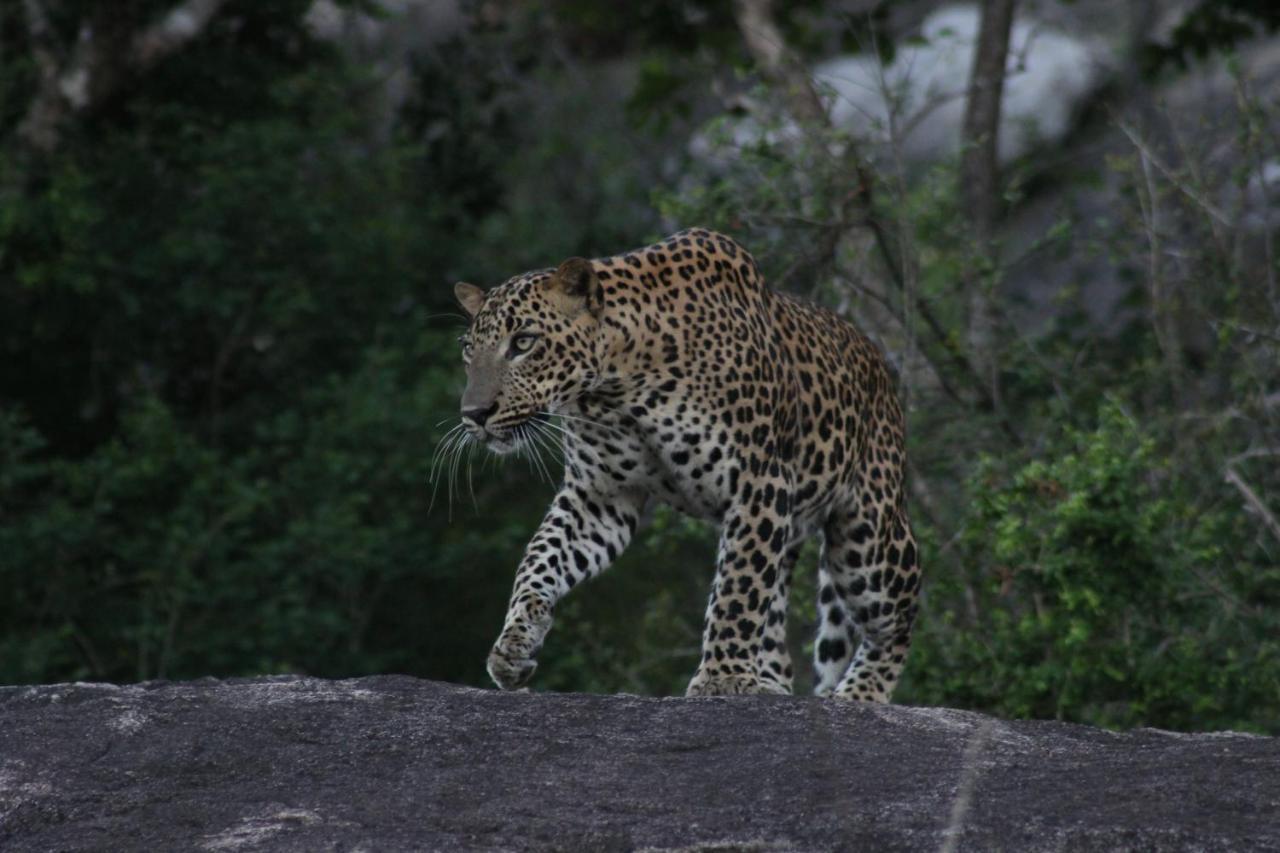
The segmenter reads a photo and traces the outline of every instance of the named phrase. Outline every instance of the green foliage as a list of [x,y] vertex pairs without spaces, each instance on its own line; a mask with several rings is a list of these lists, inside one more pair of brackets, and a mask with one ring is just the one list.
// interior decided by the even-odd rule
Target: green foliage
[[[430,470],[441,421],[456,405],[453,307],[438,270],[457,254],[437,229],[464,227],[451,198],[413,189],[448,166],[407,145],[371,146],[353,94],[370,84],[364,72],[307,39],[299,21],[306,4],[277,3],[241,10],[236,28],[218,27],[87,126],[70,124],[57,152],[37,160],[16,149],[7,152],[0,203],[0,272],[7,309],[0,317],[0,462],[0,582],[5,588],[0,683],[85,678],[124,680],[294,670],[336,675],[396,669],[478,682],[520,536],[537,518],[536,501],[515,501],[487,534],[450,527],[446,497],[433,510]],[[463,604],[479,615],[472,624],[455,625]],[[503,472],[488,487],[503,489],[512,479]]]
[[1028,460],[986,458],[965,486],[972,510],[946,562],[951,570],[934,573],[903,699],[928,703],[955,702],[1009,716],[1068,719],[1112,726],[1155,724],[1176,728],[1249,727],[1266,732],[1280,723],[1274,699],[1280,686],[1280,619],[1268,607],[1275,599],[1276,568],[1236,563],[1227,545],[1238,536],[1236,512],[1192,512],[1193,498],[1177,480],[1177,466],[1118,405],[1106,403],[1090,430],[1067,429],[1046,452]]
[[[416,352],[375,349],[350,376],[321,383],[289,408],[256,423],[253,447],[232,453],[213,448],[182,428],[171,410],[155,399],[144,399],[122,417],[117,435],[80,461],[39,461],[35,434],[10,417],[4,423],[6,461],[0,533],[0,578],[10,593],[5,602],[4,680],[25,681],[50,677],[130,679],[197,676],[209,672],[301,671],[339,675],[382,669],[414,669],[416,656],[442,642],[428,626],[452,623],[456,600],[431,596],[432,587],[462,586],[471,580],[463,566],[501,560],[517,545],[514,528],[484,537],[422,527],[432,498],[428,482],[434,439],[423,426],[448,405],[442,372],[420,370],[412,356],[437,354],[437,344],[426,339]],[[478,678],[476,657],[452,661],[454,678]],[[454,643],[474,642],[476,656],[488,638],[481,633],[453,637]],[[500,609],[499,592],[491,602],[474,602]]]

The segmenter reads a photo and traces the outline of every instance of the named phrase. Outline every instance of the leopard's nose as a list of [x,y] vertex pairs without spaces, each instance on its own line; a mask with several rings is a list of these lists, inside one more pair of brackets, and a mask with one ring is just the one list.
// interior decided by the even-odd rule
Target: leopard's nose
[[469,421],[478,427],[483,427],[486,422],[494,413],[498,407],[496,402],[487,407],[481,407],[465,409],[461,413],[464,421]]

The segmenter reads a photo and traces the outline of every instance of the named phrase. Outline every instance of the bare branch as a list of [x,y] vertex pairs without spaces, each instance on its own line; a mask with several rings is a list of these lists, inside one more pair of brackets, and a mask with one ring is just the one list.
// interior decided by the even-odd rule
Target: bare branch
[[1280,539],[1280,522],[1251,487],[1247,484],[1234,468],[1227,467],[1224,479],[1238,490],[1246,502],[1260,518],[1264,524],[1279,541]]
[[[890,278],[906,304],[914,307],[955,369],[966,378],[978,397],[979,407],[996,412],[996,402],[990,389],[933,312],[925,298],[909,289],[905,260],[890,233],[873,212],[877,182],[854,140],[845,141],[844,159],[855,183],[843,197],[835,222],[822,231],[821,254],[833,259],[843,233],[861,225],[871,231],[879,255]],[[821,129],[831,129],[830,119],[804,66],[790,50],[773,18],[771,0],[734,0],[735,16],[749,52],[768,78],[787,94],[789,112],[799,121]],[[1002,415],[999,420],[1002,431],[1018,442],[1017,432]]]
[[1228,465],[1233,465],[1241,461],[1257,458],[1272,457],[1280,456],[1280,447],[1265,447],[1248,450],[1233,456],[1228,459]]
[[735,17],[749,52],[766,75],[784,88],[793,115],[798,121],[823,125],[829,125],[828,115],[802,63],[790,50],[772,17],[772,0],[735,0]]
[[180,49],[199,35],[226,4],[227,0],[188,0],[170,11],[159,21],[143,30],[132,41],[131,60],[136,70],[144,70],[169,55]]
[[36,58],[42,72],[50,68],[56,68],[56,61],[51,48],[54,41],[52,32],[48,19],[48,15],[40,0],[23,0],[24,11],[27,21],[28,34],[31,41],[32,51]]
[[92,12],[80,26],[75,45],[69,50],[58,48],[44,0],[23,0],[32,54],[40,76],[36,92],[17,130],[18,138],[34,150],[47,153],[58,146],[59,127],[69,113],[88,112],[113,95],[130,74],[142,73],[198,36],[228,0],[187,0],[166,13],[159,21],[134,34],[122,33],[121,22],[105,11]]
[[[735,0],[735,16],[748,50],[765,75],[786,93],[789,110],[797,121],[830,130],[830,118],[803,64],[790,50],[773,19],[771,0]],[[856,180],[855,185],[843,200],[840,213],[840,227],[829,232],[822,248],[824,256],[833,256],[843,231],[855,225],[864,225],[872,231],[880,255],[897,287],[903,289],[905,276],[889,236],[882,224],[873,216],[875,181],[854,141],[847,140],[845,150],[845,158]]]
[[51,149],[56,139],[56,126],[61,116],[61,99],[59,93],[59,64],[54,45],[55,41],[44,5],[38,0],[24,0],[24,9],[32,54],[38,74],[37,92],[18,129],[19,136],[29,144],[41,150]]
[[1232,221],[1220,208],[1201,193],[1183,181],[1173,172],[1130,125],[1123,121],[1118,121],[1117,125],[1139,152],[1176,188],[1199,206],[1221,225],[1231,227]]
[[1142,170],[1143,182],[1138,191],[1138,200],[1149,245],[1148,262],[1148,288],[1150,296],[1152,329],[1165,364],[1170,386],[1175,395],[1179,395],[1183,385],[1179,361],[1181,348],[1167,293],[1163,262],[1162,213],[1159,190],[1154,179],[1152,161],[1141,149],[1139,157]]

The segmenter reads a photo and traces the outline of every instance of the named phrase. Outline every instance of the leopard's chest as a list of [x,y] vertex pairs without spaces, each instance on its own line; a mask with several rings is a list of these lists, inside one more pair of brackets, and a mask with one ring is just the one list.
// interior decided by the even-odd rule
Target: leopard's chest
[[[752,476],[749,468],[754,467],[757,475],[781,454],[771,422],[759,416],[769,398],[767,385],[757,384],[750,395],[745,388],[720,387],[713,393],[695,383],[663,393],[649,390],[609,398],[602,396],[577,401],[570,421],[582,439],[581,470],[603,490],[617,488],[646,494],[696,518],[720,521],[733,502],[742,479]],[[831,493],[829,483],[793,483],[795,490],[806,498],[798,508],[798,516],[820,515]]]
[[694,517],[719,520],[730,501],[734,484],[733,469],[742,456],[732,453],[725,440],[728,436],[705,412],[675,403],[668,407],[654,407],[638,417],[627,411],[578,413],[584,420],[574,423],[579,442],[570,444],[569,463],[579,463],[583,473],[603,486],[642,492]]

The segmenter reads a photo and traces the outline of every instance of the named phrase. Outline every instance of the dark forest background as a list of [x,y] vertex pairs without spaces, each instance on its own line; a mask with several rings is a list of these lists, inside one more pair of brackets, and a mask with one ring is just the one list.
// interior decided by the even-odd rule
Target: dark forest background
[[[899,701],[1111,725],[1280,732],[1280,294],[1274,239],[1280,220],[1280,70],[1270,2],[982,3],[978,53],[1016,74],[1022,59],[1000,49],[1001,14],[1034,15],[1107,44],[1107,66],[1062,133],[1007,158],[995,153],[999,85],[960,81],[965,120],[941,157],[904,155],[910,105],[886,83],[886,123],[852,126],[834,121],[829,92],[805,70],[835,53],[884,63],[925,46],[930,3],[712,0],[385,3],[268,0],[5,0],[0,22],[0,683],[172,679],[297,671],[331,678],[392,671],[482,686],[516,562],[554,487],[526,460],[436,457],[438,441],[454,422],[462,380],[452,282],[492,283],[569,257],[610,255],[695,224],[726,230],[752,250],[775,285],[832,306],[881,341],[898,370],[909,413],[913,516],[923,543],[926,597]],[[659,509],[616,567],[562,604],[535,682],[536,689],[679,694],[695,666],[715,531]],[[796,655],[808,657],[814,553],[802,562],[791,616]],[[1086,32],[1103,8],[1116,22],[1110,33]]]

